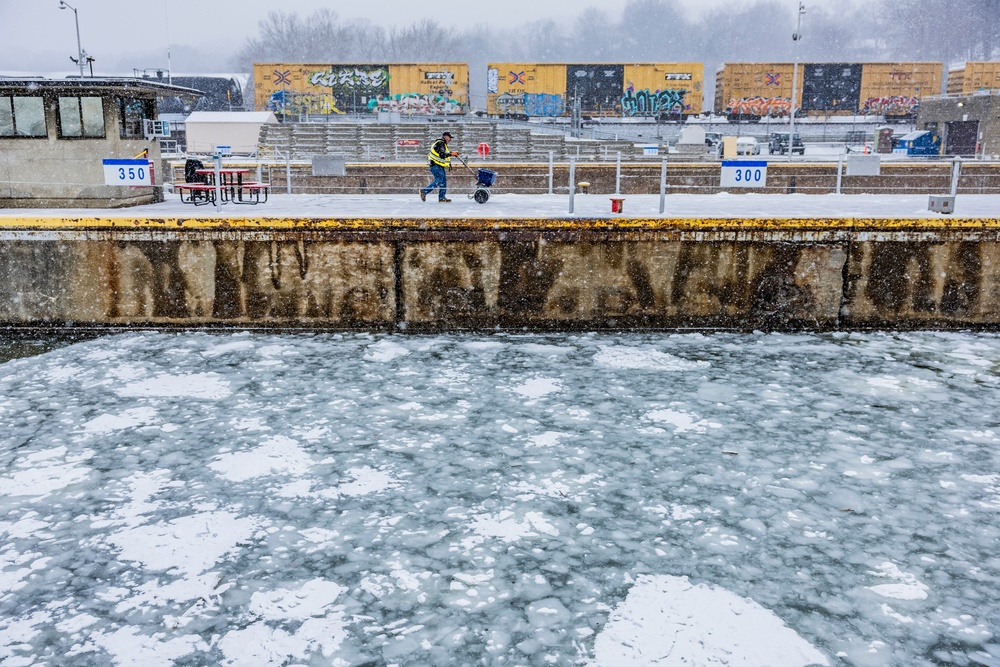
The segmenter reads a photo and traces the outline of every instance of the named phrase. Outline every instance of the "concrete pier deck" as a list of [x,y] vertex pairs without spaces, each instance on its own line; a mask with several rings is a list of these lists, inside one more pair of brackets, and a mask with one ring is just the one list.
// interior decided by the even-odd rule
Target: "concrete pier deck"
[[[424,221],[429,225],[455,225],[467,220],[479,227],[485,220],[494,225],[553,222],[563,228],[584,221],[600,221],[603,227],[642,227],[699,226],[697,221],[712,221],[713,225],[793,225],[827,226],[824,220],[837,227],[856,227],[862,220],[866,226],[876,221],[895,227],[960,227],[1000,219],[1000,195],[960,195],[953,215],[927,211],[928,195],[834,195],[760,194],[666,195],[664,214],[659,214],[659,195],[623,195],[601,194],[575,195],[573,214],[569,214],[568,195],[494,195],[487,204],[479,205],[460,192],[450,194],[452,203],[439,203],[431,198],[422,203],[416,195],[303,195],[272,194],[268,202],[257,205],[224,204],[217,213],[213,205],[194,206],[181,203],[176,195],[168,195],[166,202],[119,209],[0,209],[0,228],[25,227],[132,226],[215,227],[224,222],[230,225],[264,225],[271,227],[326,225],[335,221],[337,226],[384,226],[395,222]],[[617,214],[611,212],[610,197],[624,197],[624,213]]]

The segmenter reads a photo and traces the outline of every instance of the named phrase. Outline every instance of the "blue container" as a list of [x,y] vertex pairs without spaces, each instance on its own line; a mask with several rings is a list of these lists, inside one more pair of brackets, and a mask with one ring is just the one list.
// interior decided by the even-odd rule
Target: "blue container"
[[477,173],[478,185],[485,187],[490,187],[494,184],[497,174],[496,172],[488,169],[479,168]]

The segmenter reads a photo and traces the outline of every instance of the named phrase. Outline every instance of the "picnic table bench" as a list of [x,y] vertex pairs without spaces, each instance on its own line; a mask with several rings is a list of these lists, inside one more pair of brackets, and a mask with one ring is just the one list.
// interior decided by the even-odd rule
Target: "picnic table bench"
[[[239,187],[235,203],[244,204],[256,204],[261,203],[261,195],[263,192],[263,203],[267,202],[270,184],[262,182],[251,182],[243,182]],[[244,191],[246,191],[246,196],[244,199]]]
[[[250,204],[267,203],[270,183],[252,181],[242,182],[225,181],[219,185],[218,190],[221,196],[221,203],[225,204],[231,202],[239,204]],[[173,184],[173,188],[178,192],[182,202],[196,205],[214,204],[216,200],[216,184],[210,183],[181,182]]]
[[[196,205],[214,204],[216,200],[216,189],[214,185],[199,183],[176,183],[172,186],[179,194],[181,202]],[[222,200],[224,204],[227,200],[227,191],[221,188]]]

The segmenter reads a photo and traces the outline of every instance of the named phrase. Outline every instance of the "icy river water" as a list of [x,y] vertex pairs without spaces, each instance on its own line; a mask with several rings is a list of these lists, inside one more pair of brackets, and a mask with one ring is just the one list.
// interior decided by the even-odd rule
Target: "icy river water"
[[613,666],[1000,665],[1000,336],[972,333],[448,335],[432,336],[137,332],[38,348],[0,343],[0,568],[0,665],[570,665]]

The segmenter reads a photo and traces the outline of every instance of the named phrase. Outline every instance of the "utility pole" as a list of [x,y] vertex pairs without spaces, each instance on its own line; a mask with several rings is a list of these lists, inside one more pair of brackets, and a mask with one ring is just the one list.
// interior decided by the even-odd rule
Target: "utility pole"
[[804,2],[799,2],[796,32],[792,35],[794,52],[793,79],[791,97],[791,108],[789,128],[789,159],[791,159],[793,154],[792,148],[794,139],[794,130],[796,107],[796,92],[798,84],[799,50],[798,45],[802,37],[801,30],[801,25],[802,17],[805,12],[805,6]]
[[81,42],[77,9],[71,6],[63,0],[60,0],[60,9],[64,9],[68,8],[72,10],[74,14],[76,27],[76,33],[78,48],[78,56],[76,59],[70,58],[79,66],[80,76],[81,80],[84,76],[84,71],[86,60],[86,56],[82,49]]

